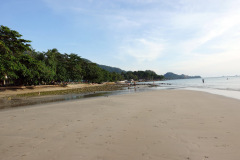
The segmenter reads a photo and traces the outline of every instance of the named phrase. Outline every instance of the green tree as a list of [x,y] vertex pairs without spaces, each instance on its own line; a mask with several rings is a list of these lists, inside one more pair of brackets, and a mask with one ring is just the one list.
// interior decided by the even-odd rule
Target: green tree
[[49,71],[49,70],[45,65],[44,63],[35,59],[29,55],[27,54],[23,54],[18,57],[18,68],[20,68],[16,71],[17,77],[18,78],[14,79],[15,84],[22,85],[36,85],[42,82],[43,81],[48,81],[48,77],[50,76]]
[[31,41],[27,40],[21,39],[21,36],[23,36],[16,31],[12,30],[9,28],[5,26],[1,25],[0,28],[0,79],[4,80],[7,78],[6,77],[11,80],[12,79],[17,79],[18,77],[17,73],[16,75],[16,71],[18,71],[20,69],[17,61],[17,56],[21,55],[24,52],[28,50],[30,50],[30,44],[27,44]]
[[123,80],[124,78],[121,74],[114,72],[111,73],[112,81],[116,82],[117,81]]
[[17,74],[16,76],[15,72],[18,68],[16,61],[16,59],[11,53],[11,52],[8,47],[6,47],[4,43],[1,40],[0,43],[0,79],[4,80],[11,78],[17,78]]
[[46,66],[50,67],[51,69],[52,74],[51,72],[51,75],[53,76],[49,77],[49,81],[53,81],[55,76],[56,76],[57,64],[57,60],[56,58],[57,54],[60,54],[56,48],[52,49],[50,49],[44,54],[45,56],[45,62]]
[[18,55],[23,53],[24,51],[31,50],[30,48],[30,44],[27,43],[32,42],[29,40],[21,39],[22,35],[20,34],[16,31],[9,28],[5,26],[1,25],[0,28],[0,40],[2,44],[10,50],[13,55]]
[[68,73],[68,78],[72,81],[79,81],[83,79],[83,74],[82,67],[83,61],[78,55],[71,53],[73,54],[68,55],[67,63],[66,65]]
[[159,75],[154,72],[150,70],[143,71],[125,72],[121,74],[114,72],[110,72],[101,68],[109,69],[120,72],[120,69],[106,66],[99,67],[98,65],[87,60],[82,58],[76,54],[61,54],[56,48],[48,50],[47,52],[37,52],[30,47],[29,40],[21,39],[22,35],[16,31],[12,30],[5,26],[0,25],[0,80],[5,80],[7,77],[16,84],[23,85],[21,84],[28,85],[44,83],[51,83],[55,81],[76,81],[85,80],[91,82],[100,83],[104,81],[116,81],[126,79],[135,79],[133,80],[144,79],[148,80],[155,79],[160,79],[164,77]]
[[96,65],[98,64],[92,63],[91,63],[84,61],[82,66],[83,66],[84,71],[83,74],[83,79],[90,82],[99,83],[103,82],[103,81],[104,71],[103,73],[101,68]]
[[60,53],[56,55],[57,64],[56,67],[56,74],[54,78],[55,80],[59,82],[66,81],[69,79],[68,72],[67,63],[68,55],[66,54],[60,54]]
[[102,70],[103,78],[103,82],[111,82],[112,80],[112,76],[110,72],[103,69]]

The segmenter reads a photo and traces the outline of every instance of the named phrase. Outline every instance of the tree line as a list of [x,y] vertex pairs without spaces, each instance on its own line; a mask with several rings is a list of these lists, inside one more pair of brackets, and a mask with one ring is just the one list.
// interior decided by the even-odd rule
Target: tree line
[[165,77],[161,75],[157,75],[154,71],[148,70],[144,71],[129,71],[121,74],[125,77],[124,78],[129,80],[130,79],[138,80],[143,81],[159,80],[161,80]]
[[1,25],[0,28],[0,80],[8,80],[11,84],[16,85],[29,85],[48,84],[52,84],[58,82],[89,82],[93,83],[112,82],[127,79],[132,79],[136,80],[144,78],[144,77],[148,79],[155,78],[160,78],[155,72],[151,71],[144,71],[119,73],[107,71],[101,68],[95,63],[93,63],[73,53],[69,54],[65,53],[64,54],[60,53],[57,49],[50,49],[46,52],[41,52],[35,51],[30,44],[30,40],[21,39],[22,35],[16,31],[11,29],[6,26]]

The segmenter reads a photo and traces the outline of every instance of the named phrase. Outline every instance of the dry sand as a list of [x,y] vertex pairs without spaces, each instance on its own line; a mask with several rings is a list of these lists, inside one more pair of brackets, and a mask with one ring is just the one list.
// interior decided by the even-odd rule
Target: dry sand
[[3,160],[146,160],[150,159],[159,160],[240,160],[240,101],[233,99],[211,94],[196,91],[176,90],[162,90],[123,95],[95,98],[34,106],[18,108],[0,111],[0,159]]

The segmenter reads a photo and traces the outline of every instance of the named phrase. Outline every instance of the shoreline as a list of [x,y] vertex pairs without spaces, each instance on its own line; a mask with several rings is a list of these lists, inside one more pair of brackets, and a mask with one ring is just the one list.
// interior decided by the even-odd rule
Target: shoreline
[[80,99],[103,96],[108,96],[122,94],[127,94],[135,92],[149,91],[156,90],[181,90],[198,91],[226,97],[240,100],[240,92],[236,91],[223,90],[207,88],[200,88],[182,87],[169,85],[169,84],[165,85],[139,84],[124,89],[122,89],[128,85],[108,83],[110,84],[71,84],[67,86],[52,85],[32,86],[14,87],[10,87],[10,89],[4,89],[1,86],[0,93],[0,110],[3,109],[19,107],[41,104],[43,104],[75,100]]
[[100,92],[105,92],[121,90],[124,86],[125,85],[113,84],[100,84],[91,85],[81,84],[79,85],[71,85],[66,87],[52,86],[46,86],[48,87],[43,86],[43,88],[37,87],[33,89],[29,90],[27,88],[15,91],[11,90],[0,92],[0,109],[12,108],[16,107],[32,105],[46,103],[75,99],[93,96],[92,97],[102,94],[104,94]]
[[[202,79],[184,79],[168,80],[162,83],[170,83],[172,87],[173,88],[184,89],[188,89],[192,90],[208,92],[209,93],[221,95],[238,99],[240,99],[240,80],[238,76],[235,76],[231,77],[205,77],[205,83],[202,82]],[[158,82],[156,83],[160,83],[162,82]]]
[[47,159],[59,160],[70,159],[82,159],[86,160],[97,159],[114,160],[131,159],[152,159],[156,160],[161,159],[170,160],[174,159],[178,160],[187,159],[204,159],[223,160],[227,159],[238,160],[240,156],[238,149],[240,145],[239,137],[240,133],[239,124],[240,101],[233,99],[204,92],[184,90],[155,90],[151,91],[97,98],[46,104],[34,107],[22,108],[18,108],[11,110],[4,110],[0,111],[0,153],[2,158],[7,160],[14,159],[34,160]]
[[215,89],[211,88],[192,88],[188,87],[184,89],[188,90],[197,91],[209,93],[222,96],[226,97],[240,100],[240,91],[228,90]]
[[[99,86],[105,85],[103,84],[86,84],[82,83],[84,84],[71,84],[66,86],[56,85],[47,85],[29,86],[20,86],[4,87],[0,87],[0,98],[2,98],[8,96],[15,96],[19,94],[25,94],[32,93],[43,92],[58,91],[67,90],[83,88]],[[113,84],[108,84],[111,85]]]
[[[33,89],[29,91],[28,89],[21,90],[14,94],[7,95],[2,92],[2,98],[0,95],[0,110],[5,109],[9,109],[19,107],[31,106],[40,104],[57,103],[67,101],[71,101],[81,99],[98,97],[105,96],[109,96],[123,94],[127,94],[137,92],[149,91],[156,86],[148,85],[140,85],[127,87],[127,85],[121,84],[102,84],[98,85],[88,85],[84,87],[77,85],[73,85],[67,89],[62,87],[55,87],[53,86],[41,88],[41,93],[39,89]],[[5,92],[9,93],[9,91]]]

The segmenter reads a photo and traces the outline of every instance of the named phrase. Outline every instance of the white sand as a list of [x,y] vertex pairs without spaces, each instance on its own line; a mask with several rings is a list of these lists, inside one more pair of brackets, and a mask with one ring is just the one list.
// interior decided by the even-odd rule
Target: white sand
[[160,160],[240,160],[240,101],[233,99],[201,92],[181,90],[162,90],[123,95],[95,98],[34,106],[0,111],[0,159],[3,160],[145,160],[149,159]]

